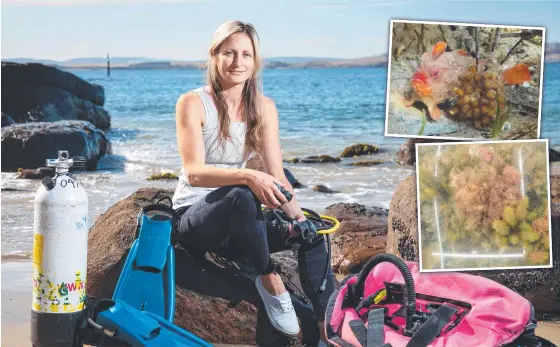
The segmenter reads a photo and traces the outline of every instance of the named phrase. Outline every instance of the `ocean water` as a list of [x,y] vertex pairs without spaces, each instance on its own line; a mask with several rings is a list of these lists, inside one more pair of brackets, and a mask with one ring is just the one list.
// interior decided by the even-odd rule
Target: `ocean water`
[[[381,148],[382,153],[361,159],[380,159],[386,161],[383,165],[368,167],[353,167],[348,165],[351,160],[330,164],[284,164],[305,187],[295,191],[303,207],[313,209],[320,213],[329,205],[340,202],[351,202],[388,208],[393,191],[401,180],[413,173],[413,168],[400,166],[394,162],[396,151],[406,139],[384,137],[385,120],[386,68],[368,68],[363,69],[335,69],[267,70],[263,73],[264,93],[275,100],[279,114],[281,142],[284,158],[298,157],[325,154],[337,157],[345,147],[358,143],[374,144]],[[89,195],[90,225],[110,206],[142,187],[155,187],[174,188],[177,181],[164,181],[154,182],[145,180],[152,174],[163,172],[179,172],[181,164],[176,145],[174,106],[180,94],[204,84],[203,71],[187,70],[113,70],[110,78],[104,70],[75,70],[71,72],[92,83],[102,84],[106,93],[106,108],[111,115],[112,126],[109,134],[114,153],[101,159],[97,171],[74,175],[83,185]],[[32,249],[33,221],[33,199],[40,182],[36,180],[15,180],[12,173],[2,173],[2,255],[28,257]],[[542,137],[548,137],[552,146],[560,146],[560,64],[550,64],[546,66],[543,98]],[[313,191],[310,186],[322,184],[338,192],[330,194]]]

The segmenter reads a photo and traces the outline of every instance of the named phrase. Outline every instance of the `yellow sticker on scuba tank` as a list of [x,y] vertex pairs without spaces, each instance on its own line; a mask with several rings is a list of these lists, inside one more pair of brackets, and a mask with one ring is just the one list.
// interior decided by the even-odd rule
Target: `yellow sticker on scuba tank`
[[42,268],[43,246],[43,235],[38,233],[34,233],[33,248],[33,263],[35,267],[36,270],[40,273],[42,272]]
[[386,297],[387,292],[386,289],[382,289],[374,298],[374,304],[379,304],[379,302],[380,302],[386,298]]

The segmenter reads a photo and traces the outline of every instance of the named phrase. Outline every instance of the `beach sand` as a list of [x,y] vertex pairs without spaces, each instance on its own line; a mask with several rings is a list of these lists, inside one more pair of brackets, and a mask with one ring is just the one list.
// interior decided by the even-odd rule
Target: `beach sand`
[[[2,264],[1,317],[2,321],[1,332],[1,347],[30,347],[30,325],[31,303],[32,296],[30,279],[31,277],[31,262],[27,261],[3,261]],[[539,322],[537,330],[537,335],[545,338],[556,344],[560,347],[560,322]],[[215,345],[218,347],[226,347],[232,345]],[[236,347],[246,347],[237,345]]]

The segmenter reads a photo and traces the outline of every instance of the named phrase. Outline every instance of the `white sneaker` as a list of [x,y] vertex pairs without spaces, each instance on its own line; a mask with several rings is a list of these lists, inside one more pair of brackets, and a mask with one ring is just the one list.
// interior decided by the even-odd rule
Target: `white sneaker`
[[265,309],[272,325],[279,331],[285,335],[290,336],[296,336],[300,330],[299,325],[291,299],[288,291],[278,296],[271,295],[262,284],[261,276],[257,276],[255,280],[257,290],[264,304]]

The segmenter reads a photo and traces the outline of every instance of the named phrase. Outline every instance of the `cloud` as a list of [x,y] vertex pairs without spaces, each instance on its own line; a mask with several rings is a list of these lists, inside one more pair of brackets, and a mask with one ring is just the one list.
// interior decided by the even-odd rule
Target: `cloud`
[[102,4],[124,4],[147,3],[159,4],[160,3],[190,3],[201,2],[205,0],[2,0],[2,6],[8,5],[13,6],[58,6],[62,7],[67,6],[93,5]]

